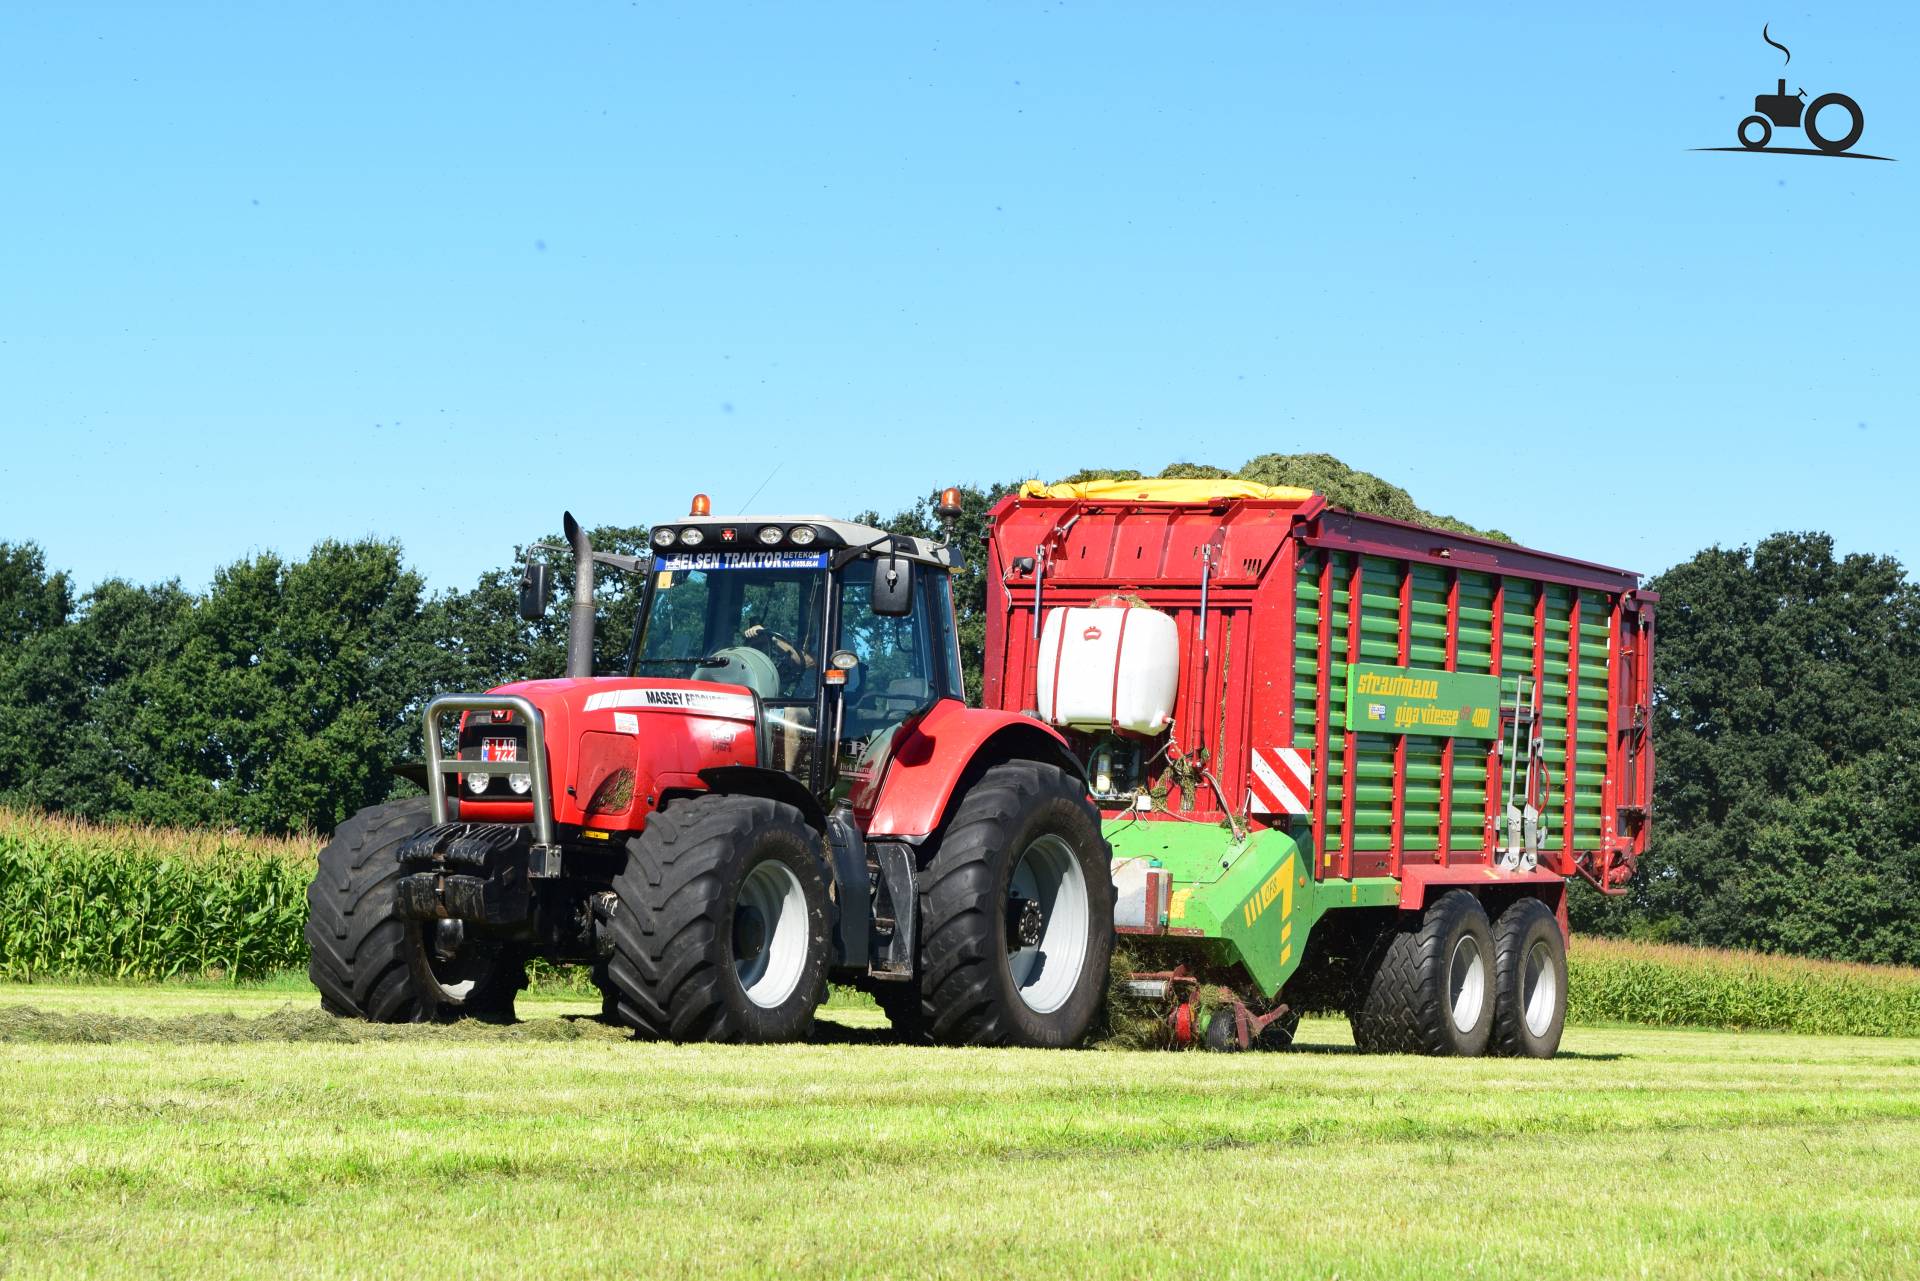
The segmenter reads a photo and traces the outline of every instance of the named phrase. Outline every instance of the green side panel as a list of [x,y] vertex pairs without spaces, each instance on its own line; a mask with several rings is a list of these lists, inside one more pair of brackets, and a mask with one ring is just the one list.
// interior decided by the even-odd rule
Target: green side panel
[[[1490,793],[1496,810],[1504,806],[1509,767],[1525,776],[1529,746],[1502,755],[1492,741],[1454,740],[1448,832],[1439,830],[1446,740],[1433,735],[1358,733],[1352,779],[1347,779],[1340,735],[1347,722],[1349,664],[1441,668],[1446,660],[1447,573],[1437,568],[1372,557],[1361,558],[1362,588],[1357,602],[1348,602],[1354,556],[1304,548],[1297,560],[1292,745],[1311,754],[1320,714],[1318,628],[1323,607],[1330,625],[1329,706],[1332,749],[1320,784],[1326,797],[1327,853],[1387,851],[1393,831],[1393,768],[1396,745],[1404,740],[1407,784],[1403,799],[1403,843],[1408,852],[1482,849]],[[1572,837],[1577,848],[1599,844],[1605,772],[1610,595],[1463,569],[1459,575],[1455,672],[1497,679],[1501,704],[1510,707],[1522,677],[1530,682],[1535,666],[1535,603],[1544,601],[1539,691],[1547,808],[1546,849],[1565,849],[1564,800],[1570,790],[1575,801]],[[1408,600],[1406,664],[1397,658],[1403,578]],[[1349,604],[1358,609],[1360,645],[1348,654]],[[1342,830],[1348,787],[1353,791],[1353,833]],[[1319,575],[1330,563],[1331,586],[1322,602]],[[1571,616],[1577,600],[1582,616],[1576,629]],[[1502,654],[1497,669],[1493,659],[1496,638]]]

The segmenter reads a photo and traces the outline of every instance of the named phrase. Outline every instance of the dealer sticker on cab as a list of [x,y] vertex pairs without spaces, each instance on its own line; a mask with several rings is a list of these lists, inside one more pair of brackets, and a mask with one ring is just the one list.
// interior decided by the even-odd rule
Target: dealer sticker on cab
[[713,571],[767,569],[823,569],[828,563],[829,552],[771,551],[742,551],[738,552],[678,552],[657,556],[653,563],[654,570],[666,572],[696,570]]

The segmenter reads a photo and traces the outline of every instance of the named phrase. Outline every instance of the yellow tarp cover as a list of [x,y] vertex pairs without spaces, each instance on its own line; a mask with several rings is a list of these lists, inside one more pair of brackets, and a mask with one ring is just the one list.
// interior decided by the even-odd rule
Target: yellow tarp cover
[[1075,483],[1047,484],[1034,479],[1024,482],[1021,497],[1064,499],[1139,501],[1185,504],[1207,503],[1228,499],[1250,499],[1301,502],[1313,497],[1315,491],[1299,487],[1272,486],[1236,479],[1179,478],[1175,479],[1103,480]]

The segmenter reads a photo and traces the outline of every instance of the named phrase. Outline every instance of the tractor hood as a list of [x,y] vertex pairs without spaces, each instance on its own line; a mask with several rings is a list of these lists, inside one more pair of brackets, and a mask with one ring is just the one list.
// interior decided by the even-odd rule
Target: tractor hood
[[[746,687],[687,680],[605,677],[522,681],[497,687],[489,693],[518,695],[531,701],[543,718],[555,823],[607,830],[638,830],[665,791],[705,789],[700,772],[714,767],[758,764],[757,699]],[[462,791],[459,817],[471,821],[525,821],[531,817],[530,801],[475,799]],[[463,755],[485,735],[485,726],[462,726]]]

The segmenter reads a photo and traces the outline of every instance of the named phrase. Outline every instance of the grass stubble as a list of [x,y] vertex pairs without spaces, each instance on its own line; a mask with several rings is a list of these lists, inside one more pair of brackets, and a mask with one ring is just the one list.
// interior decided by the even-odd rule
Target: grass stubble
[[1338,1021],[1309,1019],[1295,1053],[1242,1055],[920,1049],[885,1044],[875,1010],[833,1007],[816,1044],[772,1047],[681,1047],[630,1042],[562,993],[535,993],[515,1026],[371,1028],[332,1021],[293,980],[251,988],[0,985],[0,1276],[607,1276],[611,1275],[1142,1276],[1918,1276],[1920,1263],[1920,1041],[1576,1027],[1552,1063],[1356,1056]]

